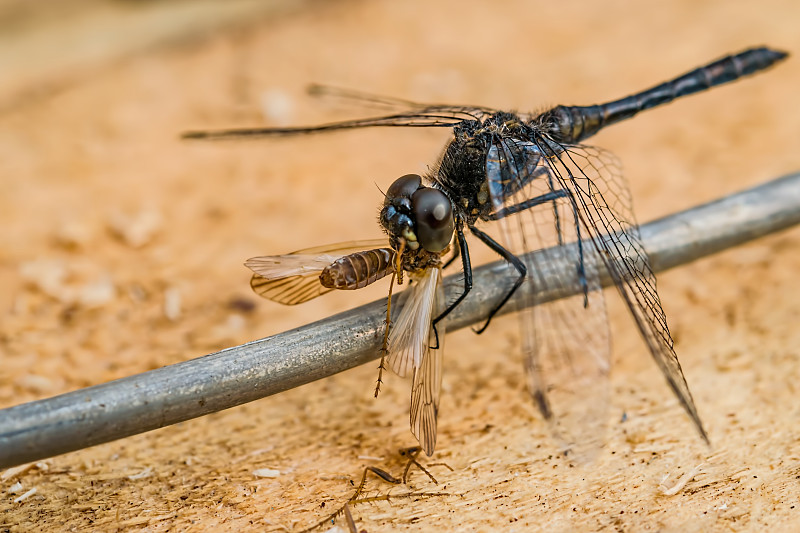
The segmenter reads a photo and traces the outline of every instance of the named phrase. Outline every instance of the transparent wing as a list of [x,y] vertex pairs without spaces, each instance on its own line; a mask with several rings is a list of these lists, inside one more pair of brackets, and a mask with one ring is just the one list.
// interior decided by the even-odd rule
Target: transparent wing
[[[534,147],[510,139],[496,141],[489,151],[487,159],[487,174],[494,211],[498,214],[504,247],[519,257],[539,248],[556,247],[556,260],[545,264],[537,256],[526,256],[527,280],[534,290],[526,290],[519,314],[523,354],[531,394],[539,410],[567,449],[579,456],[588,459],[600,449],[608,415],[610,355],[610,334],[598,269],[600,262],[597,251],[593,247],[573,244],[587,238],[588,232],[569,197],[560,191],[564,188],[552,175]],[[581,291],[577,296],[548,302],[550,292],[577,286]]]
[[415,110],[429,112],[434,112],[438,114],[451,114],[455,117],[470,120],[480,120],[499,111],[496,109],[480,106],[423,103],[396,97],[376,94],[352,89],[320,84],[310,84],[307,92],[314,97],[330,98],[351,101],[362,106],[374,107],[386,110],[404,111]]
[[390,333],[387,362],[392,370],[400,376],[413,375],[411,396],[410,419],[411,431],[417,438],[426,454],[431,455],[434,451],[437,432],[437,420],[441,379],[441,362],[444,338],[444,330],[439,322],[439,349],[432,350],[432,322],[435,312],[444,300],[441,296],[440,278],[441,272],[440,268],[428,268],[415,278],[415,282],[405,291],[406,297],[397,319],[393,322]]
[[250,284],[255,293],[270,300],[286,305],[294,305],[308,301],[332,290],[321,285],[319,277],[323,270],[337,259],[354,252],[375,248],[386,245],[386,239],[376,240],[350,241],[331,245],[308,248],[287,254],[274,256],[261,256],[248,259],[244,264],[254,272]]
[[[420,366],[413,371],[410,414],[410,420],[411,430],[428,456],[433,454],[435,447],[437,435],[437,423],[442,376],[442,362],[445,339],[445,322],[443,319],[437,326],[439,336],[435,335],[429,321],[428,326],[428,335]],[[445,301],[442,287],[440,282],[441,272],[439,268],[431,268],[425,275],[435,276],[437,280],[431,280],[430,284],[434,284],[434,304],[435,316],[444,311],[445,307]],[[438,337],[438,348],[434,349],[430,347],[436,344]]]
[[424,355],[429,345],[429,333],[434,311],[436,289],[441,271],[437,268],[429,268],[424,270],[420,276],[411,275],[414,281],[405,292],[404,302],[396,320],[392,323],[389,339],[387,362],[392,371],[401,377],[406,377],[421,366]]
[[583,246],[584,251],[592,250],[594,266],[604,265],[635,320],[654,359],[681,403],[705,440],[706,435],[678,360],[656,288],[656,280],[642,242],[633,212],[631,196],[621,172],[619,163],[613,155],[599,148],[581,145],[563,145],[543,138],[534,143],[504,140],[495,147],[494,154],[498,153],[495,172],[499,177],[496,190],[502,190],[512,202],[537,196],[545,183],[550,190],[563,190],[570,210],[577,215],[579,221],[576,227],[583,230],[582,238],[590,238],[591,245]]
[[676,353],[656,286],[656,278],[643,245],[633,211],[631,195],[622,175],[618,161],[611,153],[595,147],[580,145],[561,145],[552,141],[540,142],[541,152],[548,155],[546,160],[552,174],[563,186],[571,191],[571,196],[610,275],[633,317],[657,365],[704,440],[708,440]]
[[497,111],[492,109],[478,106],[460,106],[433,104],[424,104],[402,99],[375,95],[358,91],[313,84],[308,90],[312,95],[344,98],[395,111],[381,116],[309,126],[281,128],[247,128],[210,131],[191,131],[183,133],[181,137],[185,139],[201,139],[208,140],[297,135],[339,130],[373,127],[453,127],[466,120],[480,120]]

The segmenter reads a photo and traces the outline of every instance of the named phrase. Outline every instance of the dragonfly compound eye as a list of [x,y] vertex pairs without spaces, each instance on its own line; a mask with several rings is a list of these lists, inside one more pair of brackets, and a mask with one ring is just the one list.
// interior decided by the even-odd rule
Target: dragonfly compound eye
[[411,197],[412,210],[416,223],[417,236],[420,243],[425,250],[436,253],[444,250],[450,242],[454,231],[454,221],[451,202],[447,196],[440,190],[428,187],[424,187],[417,190]]
[[387,191],[385,196],[384,205],[392,203],[403,198],[410,199],[414,192],[422,186],[421,182],[422,182],[421,176],[414,174],[409,174],[401,177],[394,181]]
[[422,189],[422,177],[416,174],[409,174],[399,178],[390,186],[385,195],[384,203],[380,217],[381,224],[388,234],[394,239],[403,239],[409,250],[416,250],[420,246],[415,230],[412,209],[412,197],[418,189]]

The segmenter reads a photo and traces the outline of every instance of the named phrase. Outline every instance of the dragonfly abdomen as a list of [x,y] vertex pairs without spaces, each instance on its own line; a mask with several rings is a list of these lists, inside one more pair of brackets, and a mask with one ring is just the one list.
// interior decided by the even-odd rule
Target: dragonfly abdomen
[[384,277],[392,272],[395,253],[391,248],[380,248],[371,250],[356,252],[340,258],[324,269],[320,276],[320,282],[324,287],[343,290],[353,290],[362,288]]
[[558,106],[544,113],[540,118],[550,134],[559,142],[576,143],[595,134],[604,127],[632,117],[641,111],[671,102],[675,99],[702,91],[712,87],[733,81],[767,68],[789,55],[784,52],[762,47],[727,56],[669,81],[630,96],[604,104],[588,106]]

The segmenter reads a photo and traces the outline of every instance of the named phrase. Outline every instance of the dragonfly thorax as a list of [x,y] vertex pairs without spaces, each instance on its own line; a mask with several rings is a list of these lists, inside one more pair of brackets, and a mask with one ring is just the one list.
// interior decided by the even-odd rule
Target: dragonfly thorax
[[472,132],[456,131],[455,136],[450,142],[445,150],[433,181],[453,200],[456,217],[469,226],[490,213],[492,208],[488,193],[488,185],[486,181],[486,158],[490,145],[491,135],[487,132],[477,135]]

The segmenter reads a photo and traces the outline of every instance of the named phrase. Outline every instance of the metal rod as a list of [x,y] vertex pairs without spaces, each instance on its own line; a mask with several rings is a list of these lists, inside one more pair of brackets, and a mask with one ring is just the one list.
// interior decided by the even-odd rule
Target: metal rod
[[[376,359],[380,345],[385,311],[385,300],[380,300],[302,327],[195,359],[50,398],[0,410],[0,467],[7,467],[72,451],[159,428],[249,402],[317,380]],[[642,236],[655,271],[662,271],[800,223],[800,172],[642,226]],[[498,262],[474,269],[474,292],[450,315],[448,330],[465,327],[484,319],[488,309],[503,293],[508,276],[506,263]],[[533,252],[550,258],[551,271],[540,274],[545,281],[560,268],[549,249]],[[565,297],[580,291],[580,285],[576,279],[573,287],[546,294],[547,299]],[[457,275],[445,279],[445,290],[457,292],[461,283]]]

